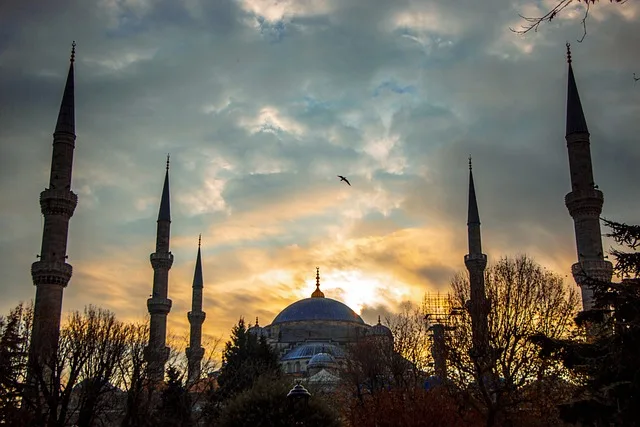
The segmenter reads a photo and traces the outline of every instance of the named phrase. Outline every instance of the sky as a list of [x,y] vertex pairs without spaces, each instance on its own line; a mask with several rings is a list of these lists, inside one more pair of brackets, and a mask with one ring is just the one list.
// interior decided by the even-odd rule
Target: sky
[[[5,1],[0,8],[0,259],[0,313],[36,296],[29,269],[40,249],[42,232],[38,195],[48,184],[53,132],[68,68],[71,42],[75,39],[76,142],[72,188],[80,200],[70,223],[68,255],[75,272],[64,294],[64,313],[92,304],[112,310],[121,320],[144,320],[153,274],[148,255],[154,251],[156,224],[167,153],[171,153],[171,250],[175,258],[169,280],[169,330],[176,335],[185,334],[199,233],[203,238],[205,336],[225,336],[240,316],[265,326],[287,305],[312,293],[318,265],[325,296],[343,301],[370,323],[408,301],[419,302],[426,292],[446,292],[451,276],[465,269],[468,157],[472,156],[485,251],[491,262],[507,255],[527,254],[574,285],[569,270],[576,257],[572,221],[563,203],[570,188],[567,153],[564,137],[567,69],[565,42],[572,42],[573,66],[591,136],[595,180],[605,196],[604,217],[638,224],[637,167],[640,162],[640,87],[631,76],[639,72],[640,6],[635,0],[618,6],[605,2],[591,7],[587,36],[582,43],[581,4],[523,37],[508,30],[523,23],[518,14],[538,15],[554,1],[436,0],[59,0],[55,2]],[[340,182],[337,175],[345,175],[353,186]]]

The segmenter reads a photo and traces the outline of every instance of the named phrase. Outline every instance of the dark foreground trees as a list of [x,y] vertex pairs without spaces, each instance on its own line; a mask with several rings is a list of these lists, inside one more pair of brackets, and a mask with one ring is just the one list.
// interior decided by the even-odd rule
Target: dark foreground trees
[[[487,268],[485,275],[486,294],[490,304],[488,320],[490,351],[490,373],[481,373],[469,351],[472,345],[471,319],[467,310],[459,310],[457,316],[452,316],[452,330],[448,335],[448,357],[452,367],[449,378],[457,388],[469,394],[469,402],[485,413],[489,425],[505,425],[511,422],[525,426],[524,417],[554,417],[552,400],[566,392],[561,379],[565,368],[555,361],[539,357],[537,346],[530,341],[531,336],[542,334],[559,339],[568,336],[572,326],[572,320],[578,310],[578,297],[575,287],[566,287],[561,277],[545,269],[525,255],[513,258],[505,257]],[[452,307],[466,308],[471,295],[468,274],[459,274],[452,279],[453,297]]]
[[615,260],[614,270],[623,278],[621,282],[605,282],[587,277],[588,284],[594,288],[594,309],[580,313],[575,320],[582,333],[571,339],[558,339],[546,334],[540,334],[533,339],[540,347],[543,359],[562,362],[580,386],[570,403],[560,406],[563,419],[572,422],[578,421],[587,426],[614,425],[635,426],[640,425],[640,322],[640,255],[637,251],[640,241],[640,226],[604,220],[605,225],[612,229],[608,236],[627,249],[616,249],[609,251]]
[[251,387],[233,397],[226,402],[220,414],[217,425],[221,427],[288,427],[298,425],[302,425],[310,427],[341,427],[337,414],[322,397],[314,394],[306,403],[294,404],[294,402],[289,402],[286,396],[292,387],[291,381],[278,376],[261,375]]

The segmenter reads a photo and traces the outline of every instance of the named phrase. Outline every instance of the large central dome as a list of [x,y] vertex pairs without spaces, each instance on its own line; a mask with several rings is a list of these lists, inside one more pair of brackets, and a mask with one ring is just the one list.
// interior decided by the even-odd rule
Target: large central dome
[[297,301],[291,304],[278,314],[272,323],[272,325],[288,322],[317,320],[332,321],[341,321],[361,324],[365,324],[361,317],[352,310],[346,305],[336,300],[322,297],[313,297]]

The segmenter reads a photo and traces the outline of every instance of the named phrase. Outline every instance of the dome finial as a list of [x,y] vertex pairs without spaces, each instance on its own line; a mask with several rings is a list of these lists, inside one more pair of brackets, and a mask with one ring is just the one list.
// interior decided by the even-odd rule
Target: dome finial
[[317,297],[322,298],[324,298],[324,295],[322,291],[320,291],[320,282],[319,267],[316,267],[316,290],[312,293],[311,297],[313,298]]
[[381,317],[382,316],[378,315],[378,325],[382,324],[381,323]]
[[566,43],[567,53],[567,60],[568,64],[571,64],[572,60],[571,56],[570,43],[568,42]]
[[255,325],[257,328],[259,325],[258,316],[256,316],[256,320]]
[[470,155],[468,159],[469,168],[470,172],[472,169],[472,158]]
[[71,54],[70,61],[72,64],[75,60],[75,50],[76,44],[75,39],[72,43],[72,49]]
[[199,249],[201,246],[201,234],[199,234],[199,238],[198,245]]
[[167,154],[166,168],[167,172],[169,170],[170,158],[170,153]]

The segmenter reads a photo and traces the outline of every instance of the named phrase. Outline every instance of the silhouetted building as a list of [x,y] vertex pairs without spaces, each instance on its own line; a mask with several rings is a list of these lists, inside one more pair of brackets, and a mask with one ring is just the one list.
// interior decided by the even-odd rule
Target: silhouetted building
[[158,382],[164,380],[164,368],[169,356],[169,349],[166,345],[166,332],[167,316],[171,309],[172,302],[168,297],[168,276],[174,258],[169,249],[170,239],[170,226],[171,222],[170,209],[169,175],[169,158],[167,158],[165,177],[157,223],[157,230],[156,251],[150,255],[150,261],[154,271],[152,296],[147,300],[147,305],[150,316],[149,343],[145,350],[145,359],[148,363],[148,377],[151,381]]
[[590,137],[573,73],[570,47],[567,43],[568,78],[566,122],[566,139],[568,151],[572,191],[565,196],[565,204],[574,222],[578,262],[572,265],[572,274],[576,282],[581,288],[583,309],[588,310],[593,306],[593,290],[585,283],[585,279],[592,278],[609,282],[612,278],[613,270],[612,264],[604,259],[600,225],[600,217],[604,200],[603,194],[594,183],[590,149]]

